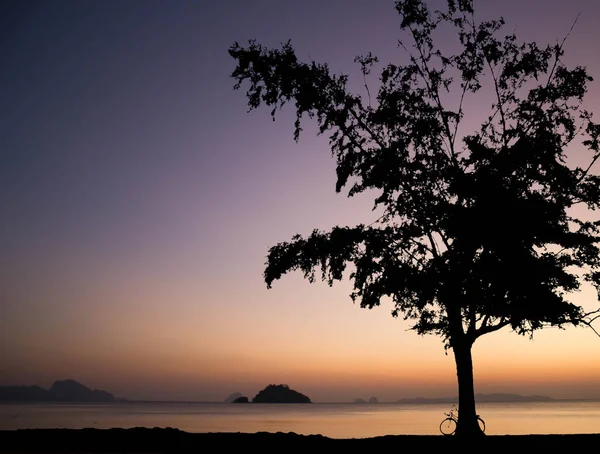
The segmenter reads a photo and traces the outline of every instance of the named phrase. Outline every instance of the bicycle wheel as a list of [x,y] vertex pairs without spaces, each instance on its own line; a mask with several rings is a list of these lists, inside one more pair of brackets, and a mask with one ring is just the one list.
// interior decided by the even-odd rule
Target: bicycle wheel
[[485,423],[478,415],[477,419],[479,427],[481,430],[481,431],[485,433],[485,427],[486,429]]
[[451,435],[455,432],[457,423],[455,419],[448,417],[441,422],[440,426],[440,430],[443,435]]

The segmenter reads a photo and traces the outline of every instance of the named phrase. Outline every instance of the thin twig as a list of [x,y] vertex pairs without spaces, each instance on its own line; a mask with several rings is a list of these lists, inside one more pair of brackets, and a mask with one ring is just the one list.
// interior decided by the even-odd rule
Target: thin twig
[[363,68],[363,73],[364,85],[366,89],[368,97],[369,104],[369,108],[371,108],[371,96],[369,88],[367,83],[366,76],[366,72]]
[[581,176],[578,181],[578,183],[582,181],[587,175],[591,169],[592,167],[597,161],[600,157],[600,152],[598,152],[594,157],[589,165],[586,169]]
[[566,41],[574,29],[576,24],[577,24],[578,20],[582,13],[580,12],[576,17],[569,30],[558,47],[555,60],[547,81],[546,87],[548,87],[553,76],[559,61],[559,54],[562,50]]
[[488,65],[494,84],[496,94],[498,102],[498,109],[500,113],[501,117],[502,133],[502,142],[505,148],[508,144],[507,139],[507,134],[506,117],[504,109],[504,102],[503,102],[498,84],[498,80],[492,66],[486,53],[484,52],[485,59]]

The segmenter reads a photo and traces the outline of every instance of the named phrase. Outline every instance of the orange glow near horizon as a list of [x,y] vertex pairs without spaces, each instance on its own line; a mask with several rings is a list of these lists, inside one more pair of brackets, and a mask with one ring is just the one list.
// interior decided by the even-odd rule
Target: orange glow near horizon
[[[452,353],[446,355],[439,339],[431,336],[421,337],[405,331],[407,324],[391,317],[386,309],[362,310],[349,303],[338,307],[338,313],[328,331],[308,322],[301,327],[288,330],[273,328],[260,322],[260,315],[247,323],[222,326],[219,337],[210,330],[195,329],[194,323],[182,324],[175,319],[162,318],[163,333],[146,325],[153,315],[148,312],[144,323],[137,325],[133,320],[125,320],[122,326],[115,322],[109,336],[99,332],[87,344],[61,345],[61,339],[46,343],[45,348],[21,349],[19,356],[9,354],[3,364],[2,376],[31,376],[30,384],[49,386],[54,379],[75,378],[92,387],[107,388],[116,395],[132,398],[178,400],[222,400],[234,390],[253,395],[269,383],[285,383],[309,395],[315,401],[349,401],[376,396],[381,400],[392,401],[407,397],[443,397],[456,395],[456,379]],[[495,333],[480,339],[474,346],[474,364],[476,392],[506,392],[528,394],[546,394],[560,398],[600,397],[596,391],[600,378],[600,362],[589,359],[600,356],[600,342],[588,329],[540,331],[532,341],[507,332]],[[24,368],[22,364],[37,364],[36,371],[31,367]],[[62,342],[76,341],[67,337]]]

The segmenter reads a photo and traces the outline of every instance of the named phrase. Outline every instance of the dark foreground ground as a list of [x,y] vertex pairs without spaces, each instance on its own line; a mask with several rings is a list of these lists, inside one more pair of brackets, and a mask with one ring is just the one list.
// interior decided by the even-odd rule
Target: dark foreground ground
[[176,429],[160,429],[135,428],[106,430],[94,429],[71,430],[67,429],[37,429],[10,431],[0,431],[0,453],[199,453],[238,449],[262,452],[295,452],[308,449],[325,450],[371,449],[416,450],[423,452],[450,452],[479,450],[483,452],[496,452],[505,450],[511,453],[520,452],[575,452],[586,449],[596,450],[600,444],[600,434],[580,435],[532,435],[488,436],[475,440],[467,440],[449,436],[428,436],[394,435],[358,439],[333,439],[317,435],[299,435],[292,433],[206,433],[200,434],[184,432]]

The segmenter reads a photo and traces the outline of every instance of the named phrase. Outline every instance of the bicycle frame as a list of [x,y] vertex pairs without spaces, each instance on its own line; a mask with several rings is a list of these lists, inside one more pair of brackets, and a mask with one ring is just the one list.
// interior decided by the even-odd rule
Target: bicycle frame
[[[458,409],[455,403],[451,408],[449,413],[443,413],[447,417],[440,423],[440,431],[445,435],[452,435],[455,431],[458,424]],[[484,420],[479,416],[481,415],[476,415],[477,420],[481,430],[485,433],[485,428],[486,428]]]

